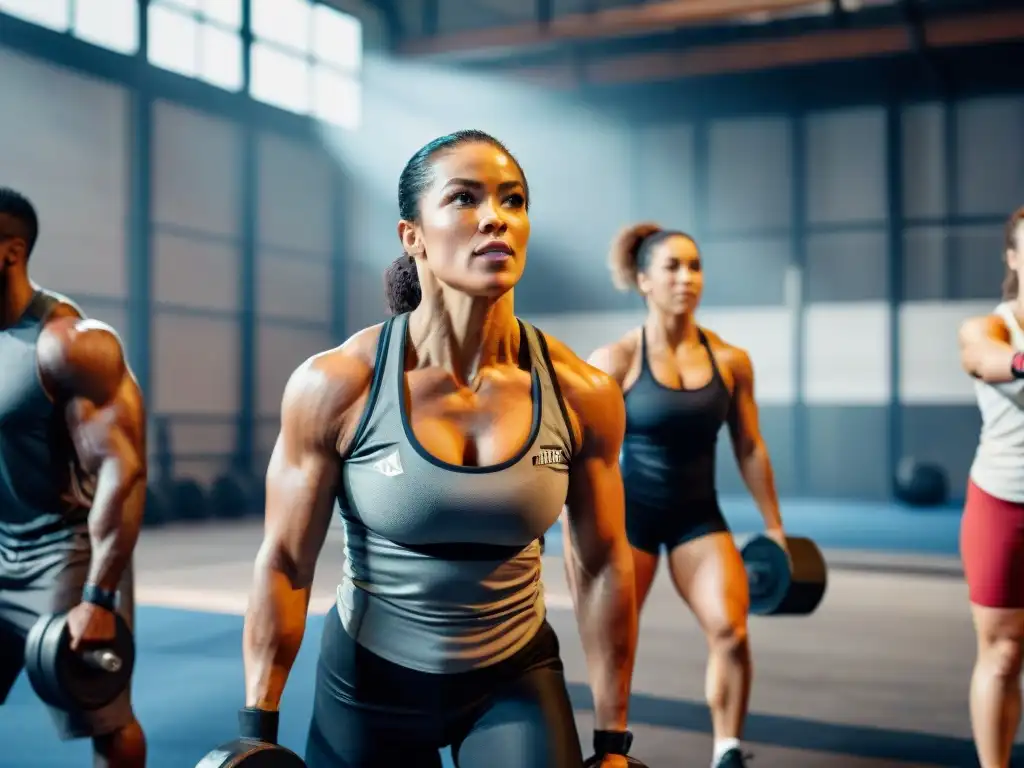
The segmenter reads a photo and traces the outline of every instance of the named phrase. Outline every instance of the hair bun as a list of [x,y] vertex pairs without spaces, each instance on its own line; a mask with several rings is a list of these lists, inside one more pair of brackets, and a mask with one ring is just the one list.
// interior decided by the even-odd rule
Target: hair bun
[[390,312],[395,315],[410,312],[419,305],[422,294],[417,270],[413,258],[405,253],[389,265],[384,273],[385,295]]

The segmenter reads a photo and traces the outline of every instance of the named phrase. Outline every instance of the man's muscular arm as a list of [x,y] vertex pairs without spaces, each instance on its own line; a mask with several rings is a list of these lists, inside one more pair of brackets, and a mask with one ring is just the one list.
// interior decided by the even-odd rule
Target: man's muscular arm
[[80,464],[84,470],[96,477],[96,487],[88,523],[92,549],[88,582],[113,593],[131,560],[141,527],[146,491],[145,410],[139,387],[126,362],[119,337],[110,327],[97,321],[65,316],[54,319],[45,326],[38,345],[38,363],[44,385],[51,397],[63,408],[66,422]]

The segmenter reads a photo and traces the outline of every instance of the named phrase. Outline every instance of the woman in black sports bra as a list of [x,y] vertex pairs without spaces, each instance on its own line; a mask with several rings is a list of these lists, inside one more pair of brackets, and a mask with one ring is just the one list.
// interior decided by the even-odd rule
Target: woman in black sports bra
[[700,251],[692,236],[642,223],[625,230],[613,244],[610,263],[616,286],[641,293],[649,310],[643,326],[593,353],[589,362],[614,377],[625,392],[627,427],[620,459],[626,494],[626,525],[634,556],[638,606],[642,606],[653,580],[662,548],[667,552],[670,573],[676,589],[692,609],[708,638],[709,656],[706,695],[711,710],[715,742],[713,767],[740,768],[745,765],[739,742],[749,696],[752,673],[747,635],[748,589],[744,566],[718,503],[715,479],[716,443],[722,425],[728,425],[740,471],[765,520],[769,535],[786,546],[770,460],[760,433],[751,362],[747,353],[697,325],[695,313],[704,286]]

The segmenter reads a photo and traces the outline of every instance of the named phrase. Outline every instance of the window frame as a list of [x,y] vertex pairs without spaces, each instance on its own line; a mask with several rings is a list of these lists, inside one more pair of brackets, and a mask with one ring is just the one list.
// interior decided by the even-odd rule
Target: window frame
[[[303,62],[307,74],[305,79],[307,111],[300,113],[313,119],[334,125],[338,124],[321,117],[318,111],[316,101],[316,83],[317,71],[326,72],[354,83],[355,90],[358,95],[357,114],[353,125],[358,126],[362,121],[362,82],[364,55],[363,34],[363,24],[359,18],[317,0],[304,0],[310,8],[309,23],[306,33],[307,42],[305,51],[288,44],[263,37],[253,32],[248,54],[251,68],[253,48],[257,45]],[[317,6],[322,6],[332,12],[354,19],[360,30],[358,60],[354,67],[345,67],[320,57],[316,53],[314,45],[315,35],[315,13],[313,9]],[[252,96],[255,100],[277,107],[274,104]],[[251,96],[253,85],[251,81],[248,89]]]

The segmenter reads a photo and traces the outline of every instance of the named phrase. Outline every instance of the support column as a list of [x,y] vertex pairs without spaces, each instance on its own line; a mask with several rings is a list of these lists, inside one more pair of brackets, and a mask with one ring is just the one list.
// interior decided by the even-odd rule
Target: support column
[[[240,170],[240,213],[239,324],[240,351],[239,358],[239,409],[234,462],[236,471],[250,475],[254,469],[254,448],[256,432],[256,403],[258,382],[256,353],[257,315],[257,294],[258,184],[257,131],[248,120],[241,123]],[[251,25],[251,0],[244,0],[241,34],[245,53],[243,61],[243,88],[248,92],[251,75],[249,52],[252,40]]]

